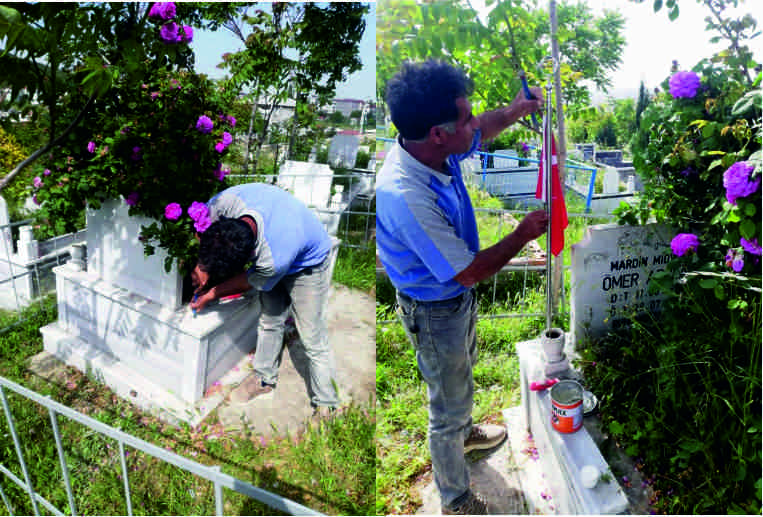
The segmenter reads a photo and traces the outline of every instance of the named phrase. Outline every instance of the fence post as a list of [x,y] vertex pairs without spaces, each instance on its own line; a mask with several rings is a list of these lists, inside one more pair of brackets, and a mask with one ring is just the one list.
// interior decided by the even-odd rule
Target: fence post
[[8,403],[4,389],[0,385],[0,396],[13,441],[25,480],[32,504],[35,517],[40,515],[35,497],[35,493],[33,488],[31,482],[23,455],[11,412]]
[[[61,466],[65,487],[72,515],[77,515],[77,513],[70,482],[68,468],[65,457],[59,430],[57,422],[57,418],[56,414],[52,408],[48,408],[54,434],[54,436]],[[50,399],[49,394],[46,398]]]

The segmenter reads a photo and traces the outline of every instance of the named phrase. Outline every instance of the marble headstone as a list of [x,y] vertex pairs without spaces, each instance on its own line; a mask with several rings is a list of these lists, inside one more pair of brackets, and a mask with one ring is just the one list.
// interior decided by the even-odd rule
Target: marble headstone
[[324,208],[328,206],[331,194],[331,188],[333,177],[333,170],[326,164],[293,161],[287,160],[280,168],[277,182],[278,186],[288,191],[308,206],[316,208]]
[[673,257],[669,244],[675,232],[666,226],[653,224],[644,226],[619,226],[615,224],[588,226],[586,237],[580,242],[573,245],[571,251],[572,273],[571,298],[571,327],[573,343],[577,343],[581,339],[597,339],[609,332],[629,325],[629,316],[651,314],[657,316],[661,311],[665,295],[650,292],[649,285],[653,274],[663,270]]
[[328,156],[329,163],[337,167],[351,168],[355,166],[357,156],[360,144],[360,140],[356,135],[340,134],[336,134],[332,139],[329,147]]

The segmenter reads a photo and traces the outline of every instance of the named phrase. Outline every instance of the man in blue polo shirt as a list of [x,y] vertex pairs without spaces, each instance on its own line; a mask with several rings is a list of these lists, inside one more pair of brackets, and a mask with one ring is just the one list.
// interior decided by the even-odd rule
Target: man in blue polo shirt
[[211,199],[207,205],[212,224],[200,235],[199,263],[193,273],[198,295],[190,307],[199,311],[212,300],[256,288],[259,292],[261,311],[252,373],[230,393],[230,401],[240,404],[258,396],[269,396],[275,389],[282,355],[285,323],[291,309],[308,363],[310,386],[314,394],[310,402],[320,416],[327,416],[338,403],[334,382],[334,357],[328,342],[327,303],[330,283],[329,260],[331,241],[323,225],[311,210],[291,194],[275,186],[259,183],[251,183],[228,188]]
[[[473,117],[468,97],[474,86],[463,72],[443,62],[431,60],[421,63],[406,63],[387,85],[386,100],[393,121],[400,134],[377,177],[377,246],[380,259],[397,291],[398,313],[416,352],[418,366],[428,388],[429,404],[429,442],[436,484],[440,493],[443,514],[486,514],[488,510],[486,500],[469,489],[469,476],[464,454],[474,449],[494,449],[506,439],[506,428],[495,425],[476,425],[472,423],[473,386],[472,369],[477,359],[475,326],[478,307],[471,286],[497,273],[529,241],[546,232],[548,219],[544,210],[529,213],[513,232],[488,249],[480,250],[474,211],[462,178],[459,162],[473,152],[481,140],[492,139],[511,124],[541,108],[543,100],[528,100],[520,92],[509,106]],[[535,88],[531,91],[538,99],[542,99],[542,90]]]

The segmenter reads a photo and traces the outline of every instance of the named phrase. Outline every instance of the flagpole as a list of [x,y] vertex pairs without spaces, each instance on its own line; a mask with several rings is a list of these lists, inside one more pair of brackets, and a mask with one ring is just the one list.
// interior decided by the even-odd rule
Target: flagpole
[[552,329],[553,296],[552,281],[552,262],[553,258],[551,238],[552,240],[552,204],[553,206],[552,189],[552,123],[551,82],[550,78],[546,85],[546,108],[542,152],[545,153],[544,158],[544,166],[546,201],[546,209],[548,218],[546,264],[546,330]]

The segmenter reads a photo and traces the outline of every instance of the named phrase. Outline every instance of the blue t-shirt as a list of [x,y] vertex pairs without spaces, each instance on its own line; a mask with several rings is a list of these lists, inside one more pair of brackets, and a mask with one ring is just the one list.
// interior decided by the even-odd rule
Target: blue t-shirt
[[473,152],[481,137],[477,130],[472,148],[466,155],[448,157],[449,175],[433,169],[413,158],[398,142],[394,145],[377,177],[376,191],[377,205],[377,247],[380,259],[392,283],[397,290],[416,300],[423,301],[445,300],[459,295],[468,289],[453,279],[470,264],[479,250],[479,241],[473,208],[462,178],[459,161]]
[[306,268],[320,264],[325,260],[331,250],[331,240],[323,225],[313,211],[292,195],[276,186],[260,183],[251,183],[231,187],[214,196],[208,203],[210,218],[213,222],[223,216],[230,218],[238,218],[245,215],[251,216],[257,224],[257,236],[253,257],[256,263],[247,273],[249,283],[258,290],[269,291],[286,275],[294,274]]

